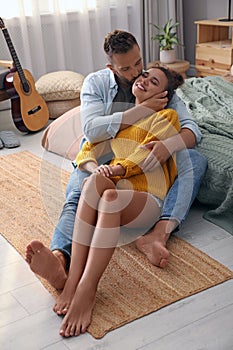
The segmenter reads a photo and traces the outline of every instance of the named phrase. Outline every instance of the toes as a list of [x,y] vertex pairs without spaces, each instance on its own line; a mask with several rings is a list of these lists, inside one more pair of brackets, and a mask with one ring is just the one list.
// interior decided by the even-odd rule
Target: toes
[[64,309],[59,309],[55,311],[57,314],[57,315],[62,316],[66,315],[68,310],[68,308],[62,308]]
[[64,315],[66,315],[67,314],[68,308],[63,308],[62,313]]
[[65,319],[64,319],[61,326],[59,334],[64,337],[65,337],[69,336],[67,335],[68,333],[68,326],[69,326],[65,321]]
[[62,316],[67,314],[68,310],[68,307],[63,305],[61,306],[60,306],[56,304],[55,304],[53,308],[53,310],[58,316]]
[[62,328],[61,328],[59,333],[63,338],[65,335],[65,330]]
[[33,240],[26,246],[25,255],[25,260],[30,264],[34,254],[40,252],[40,248],[41,250],[44,246],[41,242],[37,240]]
[[81,332],[82,334],[86,332],[89,325],[89,322],[85,327],[84,324],[81,328]]
[[31,261],[33,254],[34,254],[30,244],[29,243],[26,247],[25,254],[25,259],[28,264],[32,263],[31,262]]
[[80,335],[80,327],[75,324],[64,324],[60,330],[59,334],[64,337],[69,337],[76,336]]
[[160,260],[159,267],[162,268],[166,267],[168,263],[168,259],[163,258]]
[[59,334],[64,337],[67,337],[78,336],[81,334],[85,333],[87,330],[89,323],[88,324],[84,322],[83,324],[77,323],[68,323],[68,319],[67,322],[67,323],[63,321],[63,323],[60,330]]
[[75,329],[74,325],[72,325],[68,324],[65,331],[65,337],[69,337],[74,335],[74,331]]
[[79,325],[75,325],[75,327],[73,329],[73,334],[76,338],[79,334],[80,336],[81,331],[80,333],[81,326],[78,324]]
[[31,240],[30,246],[33,253],[39,252],[44,246],[43,243],[38,240],[33,240],[32,242]]

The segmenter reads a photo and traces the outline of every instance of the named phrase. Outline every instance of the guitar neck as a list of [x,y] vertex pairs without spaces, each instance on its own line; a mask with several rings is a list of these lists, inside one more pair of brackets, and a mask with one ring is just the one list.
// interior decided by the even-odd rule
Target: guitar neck
[[12,42],[8,31],[7,28],[3,28],[2,31],[6,40],[10,53],[14,63],[14,65],[19,75],[20,80],[22,85],[25,92],[28,92],[29,90],[29,86],[22,68]]

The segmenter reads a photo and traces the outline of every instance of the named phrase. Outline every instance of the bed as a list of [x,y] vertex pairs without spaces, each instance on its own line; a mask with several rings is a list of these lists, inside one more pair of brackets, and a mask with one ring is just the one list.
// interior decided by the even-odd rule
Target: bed
[[176,92],[185,103],[188,110],[199,126],[203,136],[201,143],[197,146],[197,150],[207,158],[208,162],[208,167],[197,197],[198,201],[206,205],[208,209],[204,215],[204,218],[222,227],[233,235],[233,77],[226,77],[212,76],[203,78],[190,78],[186,80],[184,85]]
[[[207,157],[208,161],[208,168],[196,199],[206,206],[207,210],[204,215],[204,218],[218,225],[233,234],[233,76],[229,74],[227,77],[220,77],[216,76],[200,78],[192,78],[186,79],[184,85],[176,91],[177,93],[185,103],[189,111],[199,126],[203,135],[201,143],[197,146],[197,150]],[[42,145],[47,150],[59,154],[64,157],[73,160],[78,152],[80,141],[82,137],[82,132],[79,117],[80,107],[76,107],[63,115],[54,121],[45,129],[42,139]]]

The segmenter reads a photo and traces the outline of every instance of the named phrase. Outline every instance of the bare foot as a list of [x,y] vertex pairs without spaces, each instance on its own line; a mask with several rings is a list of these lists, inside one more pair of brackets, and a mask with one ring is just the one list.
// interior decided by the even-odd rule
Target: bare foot
[[94,307],[95,301],[96,289],[86,288],[80,284],[77,287],[74,297],[68,310],[66,315],[63,320],[60,330],[60,335],[64,337],[78,336],[81,333],[85,333],[91,321],[92,312]]
[[33,240],[27,245],[25,254],[27,263],[28,263],[32,271],[48,281],[51,285],[57,289],[61,289],[64,287],[67,277],[65,269],[61,262],[61,260],[51,252],[48,248],[43,245],[43,243],[38,240]]
[[167,265],[170,254],[166,247],[167,240],[169,239],[170,234],[177,225],[177,222],[173,220],[161,220],[156,223],[155,227],[150,231],[150,232],[136,240],[136,246],[142,253],[146,255],[146,256],[153,265],[163,268]]
[[136,240],[136,245],[137,249],[143,253],[153,265],[163,268],[164,267],[168,264],[168,259],[170,254],[166,247],[162,242],[156,241],[149,233],[141,237]]
[[65,315],[67,312],[70,306],[74,296],[78,284],[78,280],[77,283],[74,279],[74,278],[68,276],[68,277],[63,290],[62,292],[57,299],[55,304],[53,310],[58,315]]

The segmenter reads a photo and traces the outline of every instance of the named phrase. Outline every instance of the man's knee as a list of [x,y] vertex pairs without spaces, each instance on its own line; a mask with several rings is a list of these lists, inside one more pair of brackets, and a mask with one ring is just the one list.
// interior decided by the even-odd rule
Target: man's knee
[[182,169],[186,171],[189,169],[196,175],[199,176],[197,175],[203,176],[205,173],[207,166],[207,159],[200,153],[195,149],[186,149],[178,152],[177,153],[177,164],[178,170],[182,171]]
[[89,176],[89,173],[82,171],[77,168],[72,172],[72,173],[69,179],[66,189],[66,196],[67,198],[74,193],[80,193],[82,188],[83,181]]
[[198,176],[198,173],[200,177],[203,177],[206,171],[208,163],[206,157],[201,154],[201,153],[194,149],[189,149],[189,152],[193,168],[193,170]]

